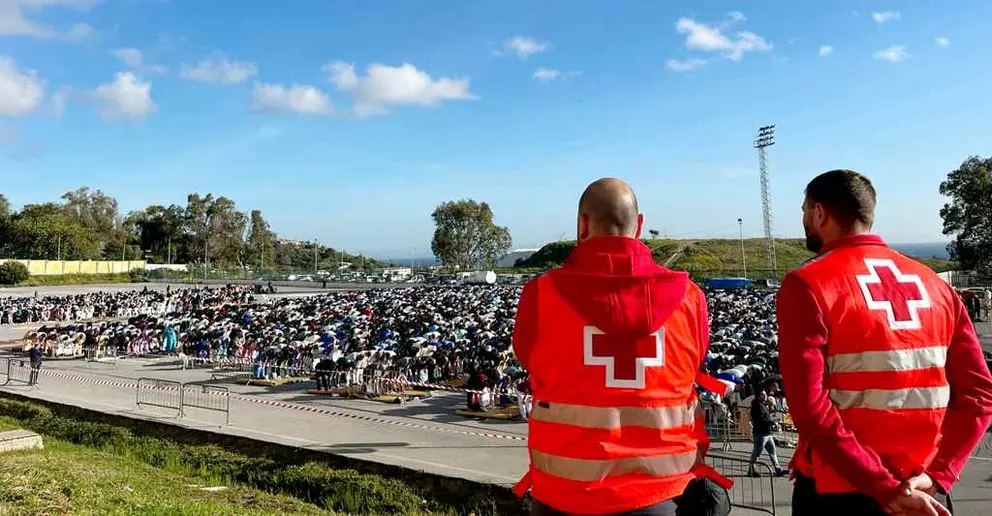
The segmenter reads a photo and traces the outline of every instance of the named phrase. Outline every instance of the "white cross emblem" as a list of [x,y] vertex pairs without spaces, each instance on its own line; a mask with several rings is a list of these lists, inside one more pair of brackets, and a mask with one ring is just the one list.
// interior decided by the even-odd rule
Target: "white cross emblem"
[[605,386],[613,388],[627,388],[644,389],[646,382],[646,368],[664,366],[664,327],[651,335],[637,339],[624,338],[609,336],[594,326],[584,326],[584,364],[594,366],[605,366]]
[[868,270],[868,274],[856,276],[867,305],[870,310],[878,310],[886,313],[890,328],[895,330],[918,329],[922,327],[919,310],[931,308],[931,302],[922,280],[918,275],[902,273],[891,259],[880,259],[866,258],[864,262]]

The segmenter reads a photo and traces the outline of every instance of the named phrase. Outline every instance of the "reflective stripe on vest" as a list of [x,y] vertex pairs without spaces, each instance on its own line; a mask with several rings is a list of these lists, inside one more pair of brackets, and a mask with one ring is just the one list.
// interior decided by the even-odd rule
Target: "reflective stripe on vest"
[[828,370],[832,373],[877,372],[895,372],[915,370],[937,367],[944,367],[947,356],[947,348],[943,346],[934,346],[925,348],[833,354],[827,358]]
[[[948,349],[942,345],[920,348],[831,354],[827,359],[828,370],[832,374],[865,373],[887,372],[899,373],[945,367]],[[949,402],[950,392],[948,386],[897,388],[895,389],[830,389],[829,394],[837,408],[842,410],[858,408],[876,410],[922,409],[932,409],[945,408]]]
[[839,410],[861,408],[877,410],[918,409],[935,409],[947,407],[950,397],[950,387],[945,386],[941,387],[917,387],[891,390],[883,389],[849,390],[831,389],[828,394]]
[[580,482],[594,482],[603,480],[609,477],[638,474],[663,477],[688,473],[696,462],[697,456],[696,451],[684,453],[635,457],[608,460],[582,459],[552,455],[536,450],[531,450],[532,466],[543,473],[557,477]]
[[536,402],[529,416],[532,420],[596,429],[614,429],[626,426],[635,426],[663,430],[693,425],[696,417],[697,402],[686,405],[655,407],[604,407],[556,403]]

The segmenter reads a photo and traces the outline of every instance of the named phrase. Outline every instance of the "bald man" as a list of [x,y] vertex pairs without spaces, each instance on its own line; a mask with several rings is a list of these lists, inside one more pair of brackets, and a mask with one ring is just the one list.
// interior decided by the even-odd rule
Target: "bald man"
[[684,273],[667,270],[654,262],[650,248],[639,240],[644,222],[631,187],[619,179],[605,178],[590,184],[580,198],[577,221],[577,246],[561,268],[553,270],[525,285],[518,308],[513,344],[516,355],[529,372],[533,399],[529,422],[530,468],[514,491],[522,496],[529,490],[533,500],[531,515],[585,514],[676,515],[678,498],[692,479],[708,443],[693,383],[708,348],[708,327],[705,297]]

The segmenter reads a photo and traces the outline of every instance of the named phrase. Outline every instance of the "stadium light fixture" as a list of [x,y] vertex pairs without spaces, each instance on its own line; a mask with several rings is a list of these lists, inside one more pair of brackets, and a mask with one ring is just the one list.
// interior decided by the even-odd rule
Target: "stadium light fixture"
[[753,146],[758,150],[763,220],[766,243],[766,252],[769,266],[773,271],[777,270],[777,262],[774,241],[772,235],[772,215],[770,201],[770,192],[767,165],[767,148],[775,144],[774,138],[775,134],[775,125],[760,126]]

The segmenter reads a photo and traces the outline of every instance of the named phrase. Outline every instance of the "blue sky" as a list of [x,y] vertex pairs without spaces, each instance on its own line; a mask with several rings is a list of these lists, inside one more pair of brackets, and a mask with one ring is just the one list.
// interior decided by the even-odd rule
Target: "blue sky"
[[802,188],[815,174],[839,166],[863,171],[873,179],[880,194],[876,230],[893,242],[941,241],[938,182],[969,155],[987,153],[992,139],[988,25],[992,1],[937,2],[503,1],[460,1],[0,0],[0,189],[15,205],[50,200],[83,184],[117,196],[124,212],[153,203],[183,203],[188,192],[227,194],[244,210],[261,209],[279,234],[378,255],[429,254],[432,207],[446,199],[471,198],[490,202],[499,224],[510,226],[516,248],[528,248],[574,233],[575,202],[585,185],[602,175],[622,177],[633,184],[649,226],[675,237],[735,237],[740,216],[747,235],[761,235],[759,184],[752,138],[759,125],[777,124],[777,143],[769,152],[776,235],[799,236]]

